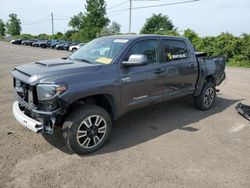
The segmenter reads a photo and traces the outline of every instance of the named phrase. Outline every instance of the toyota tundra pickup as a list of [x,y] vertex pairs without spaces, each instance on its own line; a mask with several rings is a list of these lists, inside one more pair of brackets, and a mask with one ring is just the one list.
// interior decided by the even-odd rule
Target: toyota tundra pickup
[[16,100],[13,104],[13,114],[18,122],[34,132],[53,135],[54,126],[62,129],[62,135],[67,146],[79,155],[95,151],[104,145],[110,134],[112,126],[112,121],[129,111],[156,103],[187,95],[192,95],[195,107],[202,110],[207,110],[211,108],[216,96],[216,88],[225,78],[225,56],[209,57],[202,53],[196,53],[188,38],[153,35],[122,35],[120,36],[111,36],[98,38],[88,43],[68,57],[57,59],[38,61],[16,67],[12,72],[13,77],[14,93]]

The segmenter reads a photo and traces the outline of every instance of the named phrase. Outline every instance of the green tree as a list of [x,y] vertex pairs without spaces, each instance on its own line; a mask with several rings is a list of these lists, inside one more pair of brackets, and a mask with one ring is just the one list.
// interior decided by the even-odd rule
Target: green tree
[[65,40],[71,40],[72,35],[73,35],[78,32],[75,30],[69,30],[65,32],[64,36]]
[[30,39],[36,37],[30,34],[22,34],[20,35],[15,36],[15,38],[28,39]]
[[180,33],[175,29],[173,30],[171,30],[163,32],[156,32],[155,34],[165,35],[172,36],[180,36]]
[[63,33],[59,32],[58,32],[50,37],[53,39],[61,39],[63,37]]
[[120,32],[121,25],[118,23],[113,21],[109,27],[110,32],[114,35],[115,34],[119,34]]
[[185,31],[184,29],[184,33],[183,36],[188,38],[191,42],[195,48],[195,50],[196,50],[200,49],[202,44],[202,40],[196,32],[190,29],[186,29]]
[[120,33],[120,31],[121,25],[116,22],[113,21],[110,26],[106,27],[104,27],[101,31],[101,36],[115,35]]
[[89,40],[86,35],[84,31],[82,30],[79,31],[73,34],[70,38],[71,42],[72,41],[85,42],[83,43],[89,42]]
[[97,35],[100,36],[100,33],[103,28],[108,25],[109,21],[109,20],[106,16],[106,4],[105,0],[86,0],[86,6],[85,4],[86,11],[84,19],[84,32],[90,40],[95,38]]
[[197,38],[199,38],[198,34],[196,33],[194,33],[196,32],[190,29],[186,29],[185,31],[184,29],[184,33],[183,36],[187,37],[193,44],[193,41],[197,40]]
[[18,20],[17,14],[16,14],[13,13],[9,15],[9,19],[6,24],[7,33],[13,36],[20,35],[21,31],[21,22],[19,18]]
[[5,31],[6,31],[4,22],[0,19],[0,37],[6,36],[5,35]]
[[71,18],[68,24],[70,26],[75,30],[79,30],[83,28],[84,26],[84,21],[85,17],[83,13],[82,12],[78,13],[77,15],[75,15],[72,17]]
[[44,33],[40,34],[36,37],[39,39],[49,39],[50,37],[50,36]]
[[154,14],[149,18],[147,19],[143,27],[140,32],[142,34],[155,34],[155,33],[159,34],[163,34],[168,31],[174,30],[174,26],[172,22],[168,17],[168,16],[160,14]]
[[242,51],[242,55],[244,56],[244,60],[245,58],[249,63],[250,65],[250,34],[245,34],[247,33],[243,34],[242,35],[242,45],[243,43]]

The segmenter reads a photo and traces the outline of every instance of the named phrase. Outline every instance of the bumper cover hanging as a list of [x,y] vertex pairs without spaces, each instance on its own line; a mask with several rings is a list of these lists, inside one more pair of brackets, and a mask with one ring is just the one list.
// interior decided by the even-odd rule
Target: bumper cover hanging
[[250,121],[250,106],[242,104],[243,103],[237,103],[239,104],[235,107],[239,114],[241,115],[245,118]]

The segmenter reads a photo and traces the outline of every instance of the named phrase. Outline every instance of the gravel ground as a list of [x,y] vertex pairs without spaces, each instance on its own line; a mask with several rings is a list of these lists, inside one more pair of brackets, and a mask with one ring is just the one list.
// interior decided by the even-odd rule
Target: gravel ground
[[16,122],[12,115],[12,104],[14,100],[12,96],[12,80],[10,72],[15,66],[37,60],[67,56],[69,52],[12,45],[5,42],[0,42],[0,153],[0,187],[113,187],[224,187],[250,187],[250,122],[238,115],[233,107],[240,101],[250,105],[250,69],[236,68],[226,68],[227,78],[219,88],[220,92],[213,108],[205,112],[197,110],[192,107],[192,99],[188,97],[142,109],[127,114],[115,122],[111,137],[105,147],[97,152],[90,155],[79,156],[68,151],[62,143],[60,132],[52,137],[47,137],[28,131]]

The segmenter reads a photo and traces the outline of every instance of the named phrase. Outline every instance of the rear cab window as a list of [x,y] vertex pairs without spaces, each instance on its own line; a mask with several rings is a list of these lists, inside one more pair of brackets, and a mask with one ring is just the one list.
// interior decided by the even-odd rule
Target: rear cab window
[[164,62],[167,62],[180,60],[188,58],[188,52],[187,47],[184,41],[171,39],[165,39],[163,40],[164,56]]

